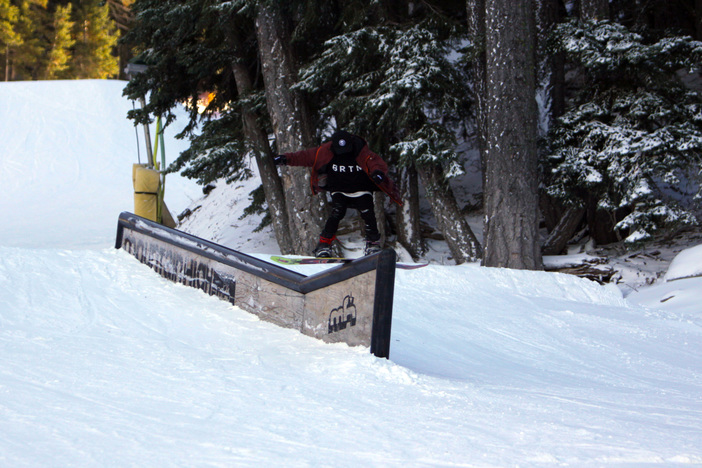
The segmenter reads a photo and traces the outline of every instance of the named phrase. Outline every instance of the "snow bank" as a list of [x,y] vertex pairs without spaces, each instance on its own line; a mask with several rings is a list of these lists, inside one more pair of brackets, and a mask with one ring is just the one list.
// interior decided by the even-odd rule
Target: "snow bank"
[[[3,143],[0,158],[0,185],[2,189],[0,208],[4,220],[0,225],[0,245],[80,247],[113,244],[117,214],[122,211],[133,211],[132,164],[138,162],[135,128],[126,116],[133,103],[121,96],[125,83],[120,81],[90,80],[40,82],[9,82],[0,84],[0,139]],[[195,183],[178,176],[168,176],[166,184],[166,203],[176,216],[202,193]],[[183,150],[186,143],[173,139],[178,129],[168,128],[165,133],[167,158],[171,161]],[[144,138],[140,128],[141,157],[144,162]]]
[[694,247],[683,250],[673,259],[664,278],[665,281],[673,281],[678,279],[698,276],[702,276],[702,244]]
[[244,216],[244,211],[251,204],[250,193],[260,186],[260,180],[257,176],[258,170],[255,164],[251,164],[251,170],[256,175],[250,179],[228,185],[221,180],[204,200],[199,200],[192,205],[193,215],[183,220],[179,229],[185,232],[246,253],[263,253],[272,255],[281,253],[270,224],[260,232],[255,232],[261,220],[259,216]]
[[702,290],[702,244],[681,251],[673,259],[664,277],[665,281],[635,291],[628,296],[629,300],[653,310],[660,311],[674,311],[679,320],[684,320],[702,327],[702,302],[699,297]]

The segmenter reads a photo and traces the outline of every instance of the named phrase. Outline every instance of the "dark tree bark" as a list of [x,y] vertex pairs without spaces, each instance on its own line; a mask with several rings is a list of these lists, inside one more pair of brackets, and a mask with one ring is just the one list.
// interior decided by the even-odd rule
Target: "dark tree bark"
[[409,253],[416,262],[426,251],[426,247],[421,235],[419,203],[419,193],[418,178],[416,170],[412,167],[400,168],[398,179],[398,187],[403,196],[403,207],[397,207],[397,214],[396,216],[398,241]]
[[387,198],[385,194],[381,192],[374,192],[374,210],[376,217],[379,232],[381,236],[381,245],[385,246],[388,235],[387,226],[388,225],[387,214],[385,208],[385,203]]
[[[559,0],[536,0],[537,68],[537,101],[539,105],[539,135],[545,137],[555,120],[565,112],[565,81],[564,58],[563,54],[553,54],[548,51],[548,37],[552,28],[560,19]],[[578,228],[582,215],[578,216],[576,223],[573,214],[573,210],[565,209],[556,200],[542,193],[540,199],[540,209],[547,228],[549,232],[549,236],[542,249],[542,254],[553,255],[560,253]]]
[[442,168],[437,164],[429,164],[416,169],[427,193],[427,197],[439,228],[443,234],[456,264],[460,264],[470,261],[476,261],[480,256],[480,244],[471,229],[458,207],[454,194],[445,178]]
[[[134,19],[134,15],[130,8],[129,4],[125,4],[125,0],[107,0],[111,17],[120,31],[121,36],[131,29]],[[117,47],[117,51],[119,58],[119,72],[118,70],[119,79],[124,80],[129,79],[126,73],[125,69],[133,54],[132,48],[128,44],[122,43],[118,43]]]
[[597,245],[605,245],[622,241],[627,234],[623,236],[614,227],[616,223],[631,212],[627,209],[619,209],[614,212],[598,209],[598,204],[599,200],[593,196],[589,196],[586,202],[586,221],[588,228],[588,233]]
[[467,11],[469,36],[474,48],[474,56],[472,62],[472,70],[473,84],[475,88],[476,122],[477,125],[476,132],[478,147],[481,155],[481,161],[484,170],[484,159],[483,157],[486,146],[486,125],[485,120],[486,116],[484,99],[485,95],[486,72],[485,27],[485,0],[467,0]]
[[[294,252],[289,220],[285,200],[282,182],[272,159],[273,155],[264,129],[258,124],[256,112],[249,107],[242,109],[243,126],[246,138],[250,144],[258,168],[276,239],[282,254],[290,254]],[[242,96],[248,95],[253,89],[252,81],[242,56],[240,59],[232,63],[232,71],[236,82],[238,93]],[[235,28],[230,28],[229,37],[234,51],[242,51],[241,41]]]
[[562,217],[545,242],[542,251],[544,255],[558,255],[563,253],[569,241],[580,224],[585,214],[585,209],[577,207],[569,207],[565,212]]
[[[257,10],[256,29],[268,110],[276,137],[278,153],[290,152],[314,146],[311,119],[305,103],[298,94],[292,90],[297,74],[297,68],[290,46],[290,37],[277,2],[260,2]],[[285,168],[281,170],[288,214],[292,232],[293,251],[297,254],[310,254],[317,242],[324,218],[324,200],[322,196],[312,197],[309,181],[309,171],[302,168]]]
[[543,268],[538,235],[538,182],[536,138],[537,134],[537,112],[535,98],[535,33],[533,1],[515,2],[508,0],[486,0],[486,80],[485,84],[486,144],[484,163],[485,237],[483,264],[487,266],[536,270]]
[[547,133],[553,121],[564,113],[565,107],[565,84],[564,59],[562,54],[553,54],[548,51],[548,37],[553,27],[559,21],[559,5],[558,0],[536,0],[536,19],[537,53],[536,57],[537,73],[537,101],[539,105],[539,133],[542,137]]

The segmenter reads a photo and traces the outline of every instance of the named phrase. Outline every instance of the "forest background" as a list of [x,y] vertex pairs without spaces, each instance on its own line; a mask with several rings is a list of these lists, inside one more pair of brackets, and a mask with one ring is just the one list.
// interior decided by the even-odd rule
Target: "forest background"
[[2,76],[5,81],[63,79],[118,78],[120,61],[117,47],[120,31],[128,27],[124,19],[130,2],[95,0],[0,0],[0,49],[2,57]]
[[[324,197],[310,198],[308,171],[298,168],[276,169],[271,160],[275,154],[318,145],[338,126],[361,135],[391,164],[405,201],[399,210],[377,196],[376,209],[386,242],[398,242],[416,259],[424,254],[427,234],[444,238],[456,263],[481,259],[484,265],[540,269],[542,254],[562,253],[573,236],[589,236],[597,244],[623,242],[632,246],[699,225],[702,142],[702,110],[699,79],[702,50],[702,0],[600,0],[511,2],[507,0],[332,1],[96,0],[0,0],[0,37],[5,80],[96,78],[123,78],[128,59],[148,65],[146,72],[131,77],[124,94],[146,104],[129,115],[139,125],[160,116],[170,123],[175,108],[187,103],[191,121],[181,136],[191,138],[191,146],[170,167],[206,185],[221,178],[231,182],[250,176],[248,160],[255,159],[263,185],[252,195],[255,209],[267,211],[282,253],[309,254],[327,211]],[[471,204],[453,193],[470,157],[477,154],[483,177],[481,200]],[[482,246],[465,219],[475,210],[485,214]],[[429,232],[421,210],[422,203],[429,205],[434,232]]]

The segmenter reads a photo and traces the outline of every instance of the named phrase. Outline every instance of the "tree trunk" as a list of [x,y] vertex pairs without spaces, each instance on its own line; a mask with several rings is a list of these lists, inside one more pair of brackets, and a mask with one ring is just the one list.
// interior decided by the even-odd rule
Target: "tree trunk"
[[552,197],[543,191],[540,191],[539,202],[539,210],[541,215],[541,219],[543,224],[549,233],[555,229],[564,213],[565,209]]
[[476,132],[478,147],[481,157],[481,163],[484,171],[484,154],[486,146],[486,125],[485,120],[486,116],[485,107],[486,59],[485,40],[486,40],[485,21],[485,0],[467,0],[468,25],[469,35],[474,47],[474,56],[472,62],[473,80],[476,109]]
[[421,236],[419,202],[419,191],[417,173],[413,167],[399,169],[398,186],[400,193],[403,194],[403,206],[397,208],[397,215],[396,217],[398,241],[409,253],[416,262],[426,251],[426,246]]
[[568,242],[573,236],[581,222],[585,214],[586,209],[577,207],[568,207],[558,223],[552,231],[544,244],[542,251],[543,255],[557,255],[562,254],[566,247]]
[[486,115],[486,142],[484,182],[485,217],[485,240],[483,264],[487,266],[523,269],[543,269],[538,234],[538,161],[536,143],[537,130],[535,92],[535,31],[533,2],[514,2],[510,0],[486,0],[486,55],[487,61],[485,89]]
[[[257,10],[256,29],[268,110],[276,137],[278,153],[290,152],[313,146],[312,128],[308,111],[301,97],[291,89],[297,75],[296,66],[290,46],[289,35],[279,8],[275,2],[260,2]],[[310,177],[309,171],[305,169],[284,167],[281,171],[288,215],[292,229],[293,252],[297,254],[310,254],[315,246],[323,226],[325,201],[322,196],[312,197],[309,181]]]
[[456,264],[461,264],[467,261],[476,261],[480,255],[480,244],[460,211],[453,192],[445,179],[442,168],[437,164],[429,164],[416,169],[427,192],[427,198],[430,203],[432,211],[439,228],[443,234]]
[[374,212],[376,216],[377,224],[379,233],[381,237],[380,241],[382,246],[386,246],[387,236],[388,238],[387,225],[388,223],[385,208],[386,195],[382,192],[376,192],[373,194],[374,198]]
[[[613,212],[606,210],[597,209],[599,201],[597,197],[590,195],[586,202],[586,219],[589,235],[597,245],[605,245],[621,241],[623,238],[619,231],[614,229],[616,223],[630,213],[630,209],[618,209]],[[629,234],[625,233],[624,237]]]
[[[106,0],[110,10],[110,16],[119,30],[121,37],[132,28],[134,19],[134,14],[130,7],[131,3],[125,4],[125,0]],[[128,44],[120,42],[116,46],[119,65],[118,76],[120,80],[127,80],[129,79],[126,73],[125,69],[133,55],[133,49]]]
[[609,0],[579,0],[579,16],[582,21],[594,20],[605,20],[609,19]]
[[[559,11],[559,0],[536,0],[537,68],[537,99],[539,113],[538,126],[540,137],[546,137],[555,120],[565,112],[565,63],[564,54],[560,53],[554,54],[548,50],[548,40],[550,32],[563,13]],[[572,214],[560,206],[550,197],[542,193],[539,200],[540,213],[550,234],[549,238],[541,250],[543,254],[554,255],[553,251],[561,251],[573,234],[570,230],[570,223],[573,219],[561,217]]]
[[536,0],[536,20],[537,54],[536,58],[537,66],[537,99],[539,114],[538,127],[540,136],[545,136],[548,132],[554,119],[562,115],[565,109],[565,83],[564,62],[562,54],[554,54],[548,51],[548,38],[553,26],[559,21],[558,0]]
[[[270,148],[266,134],[257,121],[257,114],[248,104],[242,111],[243,126],[246,137],[251,146],[259,172],[276,239],[282,254],[291,254],[294,250],[282,183],[272,159],[273,154]],[[239,95],[244,98],[252,91],[253,87],[250,75],[242,59],[232,63],[232,69],[235,79]],[[236,31],[233,28],[230,32],[230,39],[232,43],[232,47],[235,52],[241,50],[241,42]]]

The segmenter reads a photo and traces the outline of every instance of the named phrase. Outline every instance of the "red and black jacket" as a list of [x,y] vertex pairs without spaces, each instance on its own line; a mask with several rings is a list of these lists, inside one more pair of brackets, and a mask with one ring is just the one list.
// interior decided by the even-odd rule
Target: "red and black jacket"
[[[285,153],[287,165],[294,166],[302,166],[311,168],[311,186],[314,194],[319,193],[322,189],[319,185],[319,171],[326,167],[334,157],[332,150],[332,142],[327,142],[318,147],[290,153]],[[376,171],[380,171],[386,176],[383,184],[376,184],[380,190],[384,192],[397,204],[402,205],[402,200],[398,190],[394,183],[387,175],[388,167],[381,157],[370,150],[367,144],[364,144],[356,158],[356,163],[369,177]]]

